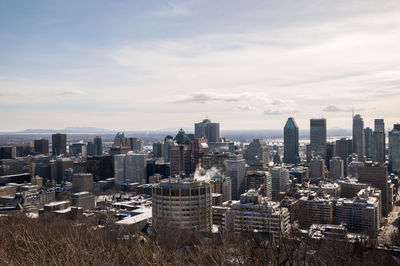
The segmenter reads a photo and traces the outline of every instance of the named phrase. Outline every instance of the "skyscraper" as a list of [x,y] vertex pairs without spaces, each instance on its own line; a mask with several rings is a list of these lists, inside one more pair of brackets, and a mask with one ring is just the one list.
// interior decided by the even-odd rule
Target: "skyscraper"
[[206,138],[210,144],[211,141],[212,142],[217,142],[220,137],[220,127],[219,123],[213,123],[208,119],[204,119],[203,121],[199,123],[195,123],[195,134],[194,138]]
[[384,163],[385,161],[385,151],[386,145],[385,140],[384,119],[375,119],[375,129],[373,133],[373,143],[372,147],[373,153],[372,159],[377,162]]
[[48,155],[49,151],[49,141],[46,139],[40,139],[38,140],[34,140],[34,152],[37,154],[41,154]]
[[191,172],[191,153],[190,149],[188,145],[172,145],[170,148],[170,176],[173,177],[182,173],[185,173],[187,177]]
[[325,159],[326,157],[326,150],[327,146],[326,142],[327,134],[326,119],[322,118],[320,119],[311,119],[310,122],[310,142],[311,154],[314,156],[318,156],[318,155]]
[[100,156],[104,153],[103,152],[102,137],[100,136],[96,136],[94,139],[94,155]]
[[278,196],[279,192],[283,192],[287,190],[289,187],[289,180],[290,182],[289,174],[289,170],[286,169],[281,167],[276,167],[272,169],[271,168],[270,174],[271,172],[271,183],[272,183],[271,187],[272,189],[271,194],[272,200],[276,201]]
[[339,157],[334,157],[329,161],[330,167],[330,178],[333,179],[338,179],[344,177],[344,161]]
[[66,147],[66,134],[56,133],[58,134],[52,134],[52,154],[55,155],[66,155],[67,152]]
[[226,162],[226,169],[227,175],[231,178],[232,182],[232,200],[238,200],[240,199],[240,195],[244,193],[245,191],[245,160],[244,160],[242,155],[237,155],[235,154],[230,156],[228,160]]
[[358,160],[363,162],[365,154],[364,147],[365,143],[364,126],[364,122],[362,118],[359,114],[358,114],[353,117],[353,152],[357,154],[358,156]]
[[295,164],[299,162],[299,129],[294,119],[295,118],[290,117],[287,121],[284,128],[284,156],[283,161],[284,163],[288,163]]
[[373,156],[373,132],[371,128],[368,127],[364,129],[365,141],[365,155],[367,159],[368,160],[372,160]]
[[257,161],[257,160],[261,160],[264,163],[269,163],[270,161],[270,155],[269,150],[267,144],[263,141],[258,139],[254,139],[249,145],[247,149],[245,154],[246,156],[246,161],[249,163],[253,163]]
[[389,157],[391,169],[393,172],[400,173],[400,124],[394,125],[393,130],[389,132]]

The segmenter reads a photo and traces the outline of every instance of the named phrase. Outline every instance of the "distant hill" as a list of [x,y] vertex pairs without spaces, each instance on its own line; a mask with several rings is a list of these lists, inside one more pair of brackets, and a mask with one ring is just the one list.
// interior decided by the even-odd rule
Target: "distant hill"
[[111,134],[115,133],[115,131],[101,128],[91,127],[68,127],[60,130],[54,129],[28,129],[21,131],[15,133],[22,134],[44,134],[49,133],[47,134],[59,133],[80,134],[84,133]]

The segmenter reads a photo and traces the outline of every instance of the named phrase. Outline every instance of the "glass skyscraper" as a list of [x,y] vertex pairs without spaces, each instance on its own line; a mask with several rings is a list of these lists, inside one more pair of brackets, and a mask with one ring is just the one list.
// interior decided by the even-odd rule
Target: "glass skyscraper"
[[299,162],[299,129],[294,119],[295,118],[290,117],[287,121],[284,128],[284,160],[283,158],[284,163],[290,163],[295,164]]

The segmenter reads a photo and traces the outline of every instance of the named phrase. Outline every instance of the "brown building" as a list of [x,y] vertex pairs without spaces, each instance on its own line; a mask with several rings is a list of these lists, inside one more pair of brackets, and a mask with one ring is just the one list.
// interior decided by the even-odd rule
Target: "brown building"
[[191,153],[190,149],[188,145],[174,145],[170,147],[170,176],[173,177],[182,173],[184,173],[188,176],[191,172],[192,171],[191,166]]

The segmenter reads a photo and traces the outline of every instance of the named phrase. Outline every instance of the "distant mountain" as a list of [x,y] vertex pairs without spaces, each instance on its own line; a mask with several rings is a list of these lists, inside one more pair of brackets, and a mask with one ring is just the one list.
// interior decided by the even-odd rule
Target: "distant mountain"
[[41,134],[66,133],[71,133],[75,134],[84,133],[111,134],[115,133],[117,131],[100,128],[92,127],[68,127],[60,130],[54,129],[28,129],[21,131],[15,133],[22,134]]

